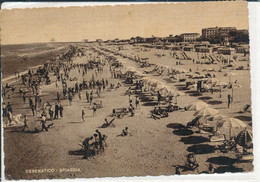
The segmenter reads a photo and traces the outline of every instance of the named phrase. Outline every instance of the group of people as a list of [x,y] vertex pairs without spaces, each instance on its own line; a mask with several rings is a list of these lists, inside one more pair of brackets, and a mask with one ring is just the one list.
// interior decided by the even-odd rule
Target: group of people
[[100,131],[97,129],[93,135],[93,136],[85,138],[85,140],[83,142],[79,143],[82,147],[86,154],[86,157],[93,155],[96,155],[102,152],[104,152],[105,148],[107,145],[106,141],[107,137],[106,135],[102,135]]

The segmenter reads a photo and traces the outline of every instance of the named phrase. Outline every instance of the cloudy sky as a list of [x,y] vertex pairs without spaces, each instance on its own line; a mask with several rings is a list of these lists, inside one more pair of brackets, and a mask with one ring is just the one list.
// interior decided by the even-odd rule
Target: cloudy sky
[[233,26],[239,29],[248,29],[248,15],[247,2],[214,2],[190,3],[139,5],[103,6],[90,7],[50,8],[16,9],[1,11],[1,36],[2,44],[14,44],[27,43],[48,42],[53,39],[57,42],[81,41],[84,39],[94,40],[100,38],[104,40],[118,38],[129,38],[135,36],[149,37],[153,35],[158,36],[166,36],[170,34],[176,35],[177,34],[194,32],[201,33],[201,29],[206,27],[223,26]]

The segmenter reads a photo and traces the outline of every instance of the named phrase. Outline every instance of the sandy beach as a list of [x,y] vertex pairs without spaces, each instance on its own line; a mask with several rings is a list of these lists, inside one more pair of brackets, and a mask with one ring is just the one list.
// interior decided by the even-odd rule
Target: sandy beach
[[[10,102],[13,108],[13,115],[28,114],[28,132],[22,132],[20,127],[8,127],[4,129],[5,174],[7,179],[28,179],[79,178],[128,176],[167,175],[174,175],[176,166],[185,166],[186,155],[191,152],[195,153],[197,162],[199,166],[197,171],[184,171],[180,174],[196,174],[207,172],[209,163],[213,165],[216,173],[231,172],[246,172],[254,170],[252,162],[241,162],[237,160],[235,150],[224,153],[217,149],[218,143],[210,141],[211,132],[199,132],[196,127],[189,129],[189,133],[180,132],[177,126],[181,125],[185,126],[195,118],[194,111],[187,111],[181,110],[170,112],[168,117],[156,120],[151,118],[151,111],[157,106],[156,101],[146,101],[141,99],[140,105],[135,110],[134,118],[129,115],[120,118],[116,118],[108,128],[101,128],[105,118],[112,120],[112,109],[129,107],[129,97],[126,91],[133,84],[126,84],[124,79],[111,78],[110,67],[111,63],[107,62],[107,58],[93,51],[92,47],[102,52],[101,48],[112,50],[117,50],[118,46],[89,44],[73,44],[84,51],[85,56],[79,56],[75,55],[72,59],[73,64],[87,64],[92,57],[98,57],[106,62],[101,73],[95,75],[94,69],[90,69],[83,78],[89,81],[93,73],[96,79],[106,78],[109,84],[122,84],[119,88],[105,90],[100,93],[100,98],[94,94],[94,102],[98,103],[102,101],[103,107],[97,110],[97,116],[93,117],[92,109],[93,105],[87,104],[85,93],[88,89],[83,89],[81,101],[75,93],[71,107],[67,99],[60,101],[64,108],[63,118],[59,118],[49,122],[53,123],[48,132],[33,133],[35,127],[41,129],[40,118],[41,113],[40,108],[34,117],[28,105],[28,100],[24,103],[18,91],[19,87],[23,87],[20,79],[13,83],[16,88],[14,92],[8,92],[10,99],[4,97],[4,103]],[[221,73],[214,70],[215,78],[224,82],[236,82],[241,86],[233,89],[233,104],[228,108],[227,94],[231,94],[232,90],[227,88],[221,91],[221,98],[219,92],[205,92],[197,94],[196,90],[185,89],[185,82],[179,82],[166,75],[159,75],[155,72],[151,73],[144,73],[151,68],[142,68],[140,62],[136,62],[118,55],[112,55],[117,59],[122,60],[124,67],[131,66],[148,77],[162,82],[170,88],[177,90],[183,94],[174,100],[181,109],[196,101],[204,101],[212,108],[218,110],[220,114],[230,118],[238,118],[247,125],[247,130],[252,131],[252,119],[251,112],[238,113],[247,104],[251,105],[250,70],[237,70],[232,67],[224,69]],[[189,70],[203,74],[208,73],[201,70],[210,69],[218,70],[224,66],[220,63],[216,64],[194,64],[192,60],[180,60],[182,65],[176,65],[176,59],[171,56],[171,50],[160,50],[151,47],[148,51],[144,51],[142,46],[129,45],[124,49],[117,51],[122,54],[134,54],[140,58],[145,58],[151,64],[160,64],[171,67]],[[84,160],[82,153],[78,152],[81,148],[78,143],[83,141],[87,137],[92,136],[96,129],[107,136],[105,152]],[[42,103],[48,102],[53,105],[56,101],[56,92],[62,93],[62,85],[60,81],[57,88],[55,84],[56,76],[50,71],[50,85],[41,84],[40,88]],[[70,71],[70,78],[77,77],[78,81],[68,81],[68,86],[73,87],[75,83],[83,81],[82,70],[79,74],[77,67]],[[117,137],[126,126],[130,129],[132,136]],[[29,173],[34,169],[52,169],[55,171],[47,172]],[[248,62],[242,61],[237,61],[238,66],[247,67]],[[86,110],[85,122],[82,122],[81,110]],[[197,53],[188,51],[192,58],[197,59]],[[226,72],[234,72],[233,77],[224,76]],[[159,57],[155,55],[159,51],[166,55]],[[7,124],[9,120],[5,117],[3,122]],[[135,101],[135,93],[130,96]],[[68,45],[62,45],[61,50]],[[244,56],[238,54],[239,59]],[[1,82],[4,86],[8,82]],[[74,173],[72,168],[78,169]]]

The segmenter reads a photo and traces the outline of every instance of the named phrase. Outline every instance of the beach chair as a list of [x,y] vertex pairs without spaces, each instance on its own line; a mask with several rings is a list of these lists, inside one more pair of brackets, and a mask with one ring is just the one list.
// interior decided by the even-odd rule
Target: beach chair
[[244,112],[248,111],[248,109],[252,106],[248,104],[247,104],[238,112],[241,113],[246,113]]

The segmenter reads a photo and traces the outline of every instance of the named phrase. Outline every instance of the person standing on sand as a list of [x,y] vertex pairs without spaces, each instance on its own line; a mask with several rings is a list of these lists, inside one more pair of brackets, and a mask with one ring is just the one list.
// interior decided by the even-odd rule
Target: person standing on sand
[[55,103],[55,114],[54,119],[58,119],[58,117],[59,107],[57,103]]
[[33,99],[32,101],[31,96],[29,96],[29,106],[30,108],[33,104]]
[[11,125],[12,116],[12,112],[8,111],[8,114],[7,114],[9,125]]
[[85,113],[83,109],[82,112],[82,121],[85,122],[84,117],[85,117]]
[[92,104],[93,96],[94,95],[90,95],[90,100],[89,98],[90,102],[89,101],[90,105]]
[[72,96],[70,92],[68,98],[70,106],[72,105]]
[[80,92],[79,90],[78,95],[79,100],[81,100],[81,90]]
[[98,89],[97,88],[96,93],[98,98],[100,98],[100,94]]
[[6,106],[4,102],[2,107],[3,117],[6,117]]
[[161,97],[161,95],[159,91],[157,91],[157,97],[158,97],[157,101],[158,101],[157,105],[160,105]]
[[58,103],[60,100],[61,96],[59,92],[57,92],[57,97]]
[[228,95],[228,109],[230,107],[231,99],[231,97],[229,93]]
[[50,120],[53,120],[53,111],[52,106],[50,106],[49,111]]
[[26,94],[27,93],[23,92],[23,101],[25,105],[26,99]]
[[12,114],[12,107],[9,101],[6,107],[7,111],[7,112],[11,112]]
[[89,94],[87,90],[86,92],[86,98],[88,104],[89,102]]
[[93,117],[96,117],[96,114],[97,106],[95,102],[92,109],[93,109]]
[[46,118],[43,116],[41,120],[42,129],[41,130],[42,132],[45,128],[45,131],[48,131],[48,129],[45,124],[46,124]]
[[31,108],[33,116],[35,116],[35,106],[33,105],[31,105]]
[[25,114],[24,116],[24,126],[22,130],[23,131],[25,131],[26,128],[30,129],[29,128],[27,124],[27,118]]
[[136,97],[136,102],[135,100],[136,108],[139,106],[139,100],[137,96]]
[[59,109],[60,113],[60,116],[62,119],[63,115],[63,107],[60,103]]

